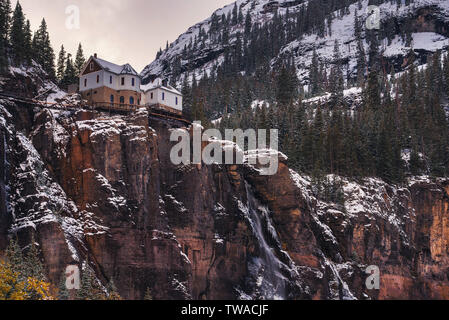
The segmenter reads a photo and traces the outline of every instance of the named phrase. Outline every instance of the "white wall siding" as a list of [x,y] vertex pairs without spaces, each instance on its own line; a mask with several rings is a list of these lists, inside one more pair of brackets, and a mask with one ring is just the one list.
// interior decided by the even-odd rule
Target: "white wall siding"
[[[104,72],[102,71],[97,71],[99,72],[90,73],[86,75],[83,75],[80,79],[80,91],[85,91],[102,87],[104,82],[103,78],[104,76]],[[85,80],[86,78],[87,80],[87,86],[84,86]],[[99,81],[97,84],[97,74],[99,77]]]
[[[147,91],[144,96],[144,104],[161,104],[172,108],[176,110],[182,111],[183,101],[182,96],[161,88],[155,88],[157,89]],[[153,99],[151,99],[151,95],[153,92]],[[178,103],[176,105],[176,98],[178,99]]]
[[[140,91],[140,80],[138,76],[128,75],[116,75],[106,71],[103,70],[87,74],[80,77],[80,91],[85,91],[98,88],[105,86],[115,90],[125,90]],[[84,86],[85,79],[87,79],[87,86]],[[99,81],[97,84],[97,74],[99,77]],[[110,78],[112,75],[112,85],[110,82]],[[122,85],[122,78],[124,78],[124,85]],[[132,79],[134,79],[134,87],[132,84]]]

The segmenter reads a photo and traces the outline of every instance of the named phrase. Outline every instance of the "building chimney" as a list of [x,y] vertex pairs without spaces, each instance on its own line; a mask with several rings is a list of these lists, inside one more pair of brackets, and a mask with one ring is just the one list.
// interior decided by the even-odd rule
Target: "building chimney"
[[97,53],[94,53],[94,58],[97,58]]

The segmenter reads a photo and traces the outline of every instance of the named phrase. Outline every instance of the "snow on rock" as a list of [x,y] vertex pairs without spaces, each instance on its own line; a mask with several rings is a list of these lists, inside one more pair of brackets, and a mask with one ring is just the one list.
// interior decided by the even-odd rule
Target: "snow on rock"
[[[314,49],[316,49],[319,58],[330,69],[333,62],[333,52],[335,41],[339,40],[342,61],[347,61],[347,70],[351,76],[355,76],[357,45],[354,35],[354,24],[356,9],[360,22],[364,22],[368,16],[368,0],[361,0],[362,7],[359,11],[357,3],[353,4],[349,7],[349,14],[339,17],[339,13],[335,12],[331,27],[331,33],[328,33],[322,38],[315,34],[304,35],[301,39],[296,39],[284,46],[279,55],[271,61],[272,68],[276,66],[279,59],[293,54],[299,80],[304,85],[309,85],[309,69]],[[148,81],[157,77],[166,77],[171,73],[167,66],[181,56],[184,48],[199,35],[201,29],[207,32],[210,28],[212,16],[190,28],[183,34],[156,60],[151,63],[142,71],[141,76]],[[193,75],[198,81],[205,74],[209,75],[212,68],[223,63],[225,46],[211,43],[210,39],[206,39],[204,48],[197,49],[193,56],[186,60],[181,59],[181,68],[188,70],[188,80],[192,81]],[[253,22],[262,25],[272,20],[275,10],[269,10],[270,7],[277,7],[278,14],[284,15],[288,9],[290,13],[296,12],[309,1],[297,1],[281,0],[277,1],[265,0],[239,0],[235,2],[242,10],[244,17],[249,10]],[[400,21],[415,15],[418,9],[431,7],[436,8],[436,13],[440,20],[445,21],[449,19],[448,1],[444,0],[416,0],[406,7],[403,0],[401,6],[397,7],[396,2],[386,1],[379,6],[382,22],[392,17]],[[413,33],[412,47],[407,47],[404,41],[397,36],[389,45],[387,40],[383,41],[381,48],[387,56],[403,55],[412,49],[418,50],[435,51],[447,47],[449,39],[443,35],[430,32]],[[244,24],[231,27],[229,31],[230,40],[228,46],[235,45],[237,32],[243,33]],[[214,12],[218,17],[231,11],[235,7],[233,3]],[[364,40],[365,52],[368,52],[368,44]],[[179,86],[182,82],[184,75],[178,81]],[[195,70],[191,70],[193,65]]]
[[87,230],[92,234],[100,234],[106,232],[107,228],[103,227],[94,220],[93,214],[84,211],[80,212],[74,203],[67,196],[59,184],[54,181],[30,140],[22,133],[17,133],[17,156],[23,159],[21,163],[14,173],[15,179],[13,188],[16,192],[10,195],[12,212],[14,220],[11,228],[11,232],[15,233],[22,229],[30,227],[35,228],[40,224],[55,223],[60,225],[64,233],[68,247],[72,254],[74,260],[79,261],[75,243],[82,243]]

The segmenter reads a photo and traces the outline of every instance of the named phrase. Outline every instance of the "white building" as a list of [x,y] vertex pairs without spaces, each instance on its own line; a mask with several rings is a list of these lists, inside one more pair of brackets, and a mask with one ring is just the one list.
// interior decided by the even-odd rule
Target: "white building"
[[139,74],[134,70],[130,64],[119,65],[100,59],[96,54],[88,59],[80,75],[79,89],[84,99],[94,103],[101,103],[122,104],[137,105],[141,104],[141,93],[140,89],[141,81]]
[[162,109],[171,109],[178,113],[182,113],[183,107],[183,98],[181,93],[177,90],[169,85],[165,84],[160,78],[158,78],[148,84],[140,87],[143,93],[142,101],[144,105],[152,107],[158,107]]

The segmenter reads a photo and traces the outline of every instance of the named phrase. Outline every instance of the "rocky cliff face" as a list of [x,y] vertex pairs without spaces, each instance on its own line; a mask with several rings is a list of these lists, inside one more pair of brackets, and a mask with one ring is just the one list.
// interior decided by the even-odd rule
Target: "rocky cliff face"
[[[310,179],[293,172],[281,161],[277,175],[261,177],[255,167],[248,166],[205,165],[175,166],[170,162],[170,133],[180,125],[152,118],[144,110],[132,115],[110,115],[85,111],[71,112],[48,110],[2,101],[0,111],[0,252],[5,249],[9,237],[17,235],[23,248],[27,245],[33,235],[39,244],[49,279],[57,285],[67,264],[89,262],[100,282],[105,285],[113,278],[123,298],[142,299],[148,286],[156,299],[277,299],[348,299],[449,298],[449,182],[441,180],[430,181],[427,177],[412,180],[406,186],[392,186],[373,178],[359,183],[343,180],[344,205],[325,202],[315,197]],[[381,287],[379,291],[366,289],[364,269],[369,265],[378,265],[381,272]]]

